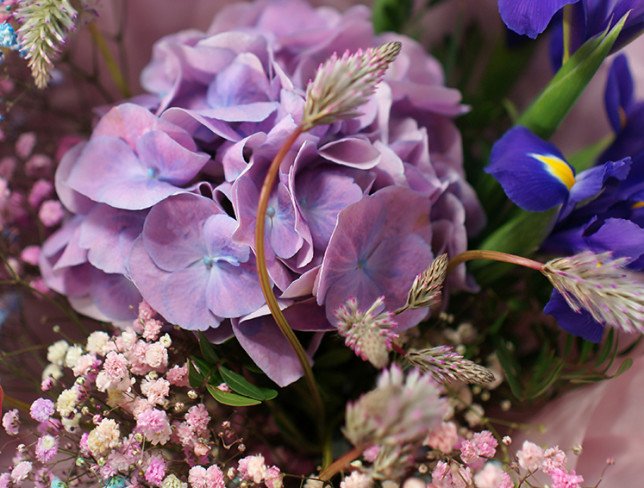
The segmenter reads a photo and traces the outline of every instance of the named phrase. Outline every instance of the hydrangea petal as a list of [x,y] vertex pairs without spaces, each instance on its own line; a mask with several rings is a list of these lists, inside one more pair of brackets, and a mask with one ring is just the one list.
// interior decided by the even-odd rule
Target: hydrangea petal
[[87,260],[94,266],[106,273],[126,274],[126,264],[133,242],[141,233],[146,213],[126,211],[98,204],[86,217],[80,227],[79,244],[82,248],[87,249]]
[[358,138],[346,138],[328,143],[319,149],[320,156],[332,162],[346,166],[363,169],[370,169],[377,165],[380,159],[380,152],[368,141]]
[[542,140],[523,127],[515,127],[507,132],[493,147],[489,164],[485,170],[498,180],[510,200],[523,209],[531,211],[544,211],[563,203],[567,200],[569,192],[575,181],[574,171],[555,146]]
[[282,388],[299,379],[304,373],[298,359],[291,345],[286,339],[270,316],[268,316],[241,323],[233,321],[233,332],[240,344],[255,363],[273,381]]
[[208,307],[205,291],[210,274],[207,268],[194,266],[170,273],[162,270],[157,267],[148,254],[140,237],[133,245],[128,264],[129,274],[144,299],[148,303],[169,322],[190,330],[205,330],[219,325],[220,320],[211,313]]
[[208,253],[207,245],[202,238],[202,231],[207,219],[222,212],[214,201],[207,198],[192,194],[183,194],[169,198],[153,207],[145,221],[142,234],[145,247],[153,262],[160,268],[166,271],[174,271],[182,269],[204,258]]

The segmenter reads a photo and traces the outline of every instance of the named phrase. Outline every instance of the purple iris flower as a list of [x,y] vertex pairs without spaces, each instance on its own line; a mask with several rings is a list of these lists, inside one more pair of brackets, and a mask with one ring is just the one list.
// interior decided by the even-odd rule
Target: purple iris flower
[[249,247],[232,239],[238,223],[226,214],[213,200],[195,194],[184,194],[171,197],[154,206],[146,218],[141,236],[133,245],[128,266],[132,278],[145,300],[169,321],[190,330],[203,330],[217,326],[225,318],[239,317],[253,312],[265,303],[255,270],[254,258]]
[[[507,27],[518,34],[525,35],[534,39],[545,30],[561,9],[567,5],[572,5],[571,48],[572,52],[576,51],[585,41],[605,31],[622,18],[626,13],[630,12],[623,29],[612,51],[617,51],[627,44],[640,34],[644,25],[644,3],[640,0],[499,0],[499,10],[502,18]],[[561,24],[560,22],[556,32],[553,37],[551,48],[551,55],[553,66],[558,67],[561,63],[563,47]]]
[[196,147],[191,137],[183,130],[157,118],[145,109],[134,104],[124,104],[113,109],[104,117],[83,149],[70,172],[67,183],[72,189],[94,201],[129,210],[138,210],[148,208],[169,196],[186,191],[182,188],[190,183],[210,158],[207,154],[196,152]]
[[[576,175],[561,153],[555,146],[540,139],[523,127],[515,127],[509,131],[495,144],[487,170],[500,182],[509,198],[520,207],[532,211],[542,211],[561,205],[556,226],[541,247],[547,253],[569,255],[588,250],[598,253],[609,251],[618,257],[626,256],[632,259],[631,266],[638,269],[644,264],[644,213],[640,209],[640,200],[644,195],[644,153],[635,158],[626,157],[618,161],[610,161],[584,171]],[[555,317],[562,328],[574,335],[596,342],[602,338],[603,327],[584,311],[574,312],[557,291],[553,291],[550,300],[543,311]]]

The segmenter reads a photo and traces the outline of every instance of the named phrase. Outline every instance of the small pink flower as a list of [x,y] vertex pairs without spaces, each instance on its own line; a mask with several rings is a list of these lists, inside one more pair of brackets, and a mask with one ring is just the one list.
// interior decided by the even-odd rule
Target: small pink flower
[[190,484],[191,488],[208,488],[207,470],[201,466],[193,466],[189,471],[188,480]]
[[461,448],[461,459],[467,464],[474,464],[482,458],[492,458],[495,454],[498,443],[490,431],[482,431],[473,435],[472,439],[463,441]]
[[240,459],[238,465],[238,470],[242,479],[256,483],[261,483],[267,473],[267,469],[263,455],[252,455]]
[[557,468],[552,470],[549,474],[552,479],[553,483],[553,488],[580,488],[584,480],[582,476],[577,475],[573,469],[570,473],[563,469]]
[[544,453],[544,457],[542,465],[542,470],[548,474],[555,470],[566,470],[567,455],[556,446],[555,447],[546,449]]
[[128,362],[126,358],[123,354],[118,353],[111,351],[113,352],[108,353],[103,366],[103,370],[112,382],[117,383],[128,377]]
[[182,387],[186,387],[189,385],[188,378],[188,368],[186,364],[182,366],[173,366],[166,374],[166,378],[173,386]]
[[374,484],[372,479],[369,475],[355,471],[348,476],[344,478],[340,484],[340,488],[371,488]]
[[58,438],[50,435],[44,435],[38,439],[35,451],[36,457],[40,462],[44,464],[48,463],[53,460],[58,452]]
[[516,454],[520,467],[528,471],[536,471],[540,468],[544,458],[544,451],[540,447],[533,443],[525,440],[521,449]]
[[64,210],[60,202],[56,200],[47,200],[41,205],[38,216],[40,220],[45,227],[52,227],[60,223],[64,216]]
[[2,422],[3,427],[8,435],[13,436],[18,435],[20,426],[19,413],[17,409],[13,409],[6,412],[3,417]]
[[[225,488],[224,476],[222,471],[219,467],[215,465],[211,465],[207,470],[206,476],[208,484],[208,488]],[[278,488],[276,487],[272,487],[266,482],[267,488]]]
[[434,449],[436,449],[446,454],[450,453],[454,448],[458,440],[458,436],[456,426],[453,422],[443,422],[440,426],[431,432],[425,442],[425,444]]
[[156,319],[148,319],[143,322],[143,330],[142,334],[143,338],[149,341],[153,341],[157,340],[161,331],[163,326],[162,322]]
[[24,481],[32,470],[32,463],[27,461],[22,461],[16,465],[13,469],[11,473],[11,479],[15,482],[13,483],[18,483]]
[[11,482],[11,478],[9,473],[3,473],[1,474],[0,475],[0,488],[9,488]]
[[368,462],[372,463],[377,459],[379,452],[380,454],[381,447],[377,445],[375,445],[368,447],[363,453],[363,458]]
[[39,246],[32,245],[26,247],[21,251],[20,258],[22,261],[30,265],[34,266],[38,265],[40,254],[40,250],[41,250]]
[[51,196],[54,188],[51,182],[47,180],[41,179],[34,183],[27,198],[29,205],[33,208],[37,208],[43,201]]
[[166,473],[166,464],[163,458],[159,456],[152,456],[149,463],[144,476],[146,481],[153,486],[161,486],[161,485]]
[[141,391],[147,398],[150,404],[155,404],[159,405],[163,403],[169,394],[170,390],[170,383],[166,380],[162,378],[154,380],[144,380],[141,384]]
[[200,437],[208,437],[208,425],[211,419],[206,407],[202,404],[198,404],[189,409],[185,416],[186,421],[195,434]]
[[18,138],[15,145],[15,150],[17,155],[22,159],[27,159],[32,152],[35,146],[36,142],[36,134],[33,132],[28,132],[26,133],[22,133]]
[[31,177],[35,177],[45,175],[48,173],[52,166],[52,162],[51,158],[43,154],[33,154],[25,164],[25,172],[27,176]]
[[144,435],[148,441],[155,445],[159,444],[163,445],[167,443],[170,438],[172,431],[166,412],[156,409],[149,409],[140,413],[137,417],[137,431]]
[[30,417],[38,422],[44,422],[48,421],[55,411],[55,406],[53,402],[48,399],[39,398],[33,402],[30,408]]
[[491,463],[487,463],[483,469],[477,473],[474,477],[475,486],[478,488],[513,488],[514,485],[509,475],[498,465]]
[[157,370],[161,370],[167,367],[168,358],[167,349],[159,342],[156,342],[149,344],[145,354],[145,362],[152,368]]

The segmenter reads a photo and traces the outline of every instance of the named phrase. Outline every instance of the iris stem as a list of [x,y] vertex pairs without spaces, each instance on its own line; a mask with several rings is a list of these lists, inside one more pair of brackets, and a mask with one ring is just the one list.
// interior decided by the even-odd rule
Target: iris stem
[[543,268],[543,263],[523,257],[501,252],[488,250],[470,250],[459,254],[456,256],[449,262],[446,273],[449,274],[459,265],[465,262],[473,260],[490,260],[508,263],[532,269],[541,272]]
[[572,19],[573,9],[572,5],[566,5],[563,10],[563,51],[562,64],[564,64],[570,59],[571,41]]
[[131,97],[131,93],[122,71],[121,70],[118,63],[112,54],[103,35],[98,28],[96,24],[93,22],[88,26],[92,39],[100,52],[106,64],[107,69],[112,79],[123,97],[127,98]]
[[280,308],[273,290],[266,263],[265,244],[265,224],[269,198],[276,181],[280,166],[289,151],[303,130],[299,126],[286,140],[274,158],[265,177],[261,190],[258,205],[255,232],[255,240],[256,262],[260,285],[268,306],[279,328],[294,350],[303,369],[305,380],[311,393],[321,424],[324,420],[324,406],[306,352],[290,326]]

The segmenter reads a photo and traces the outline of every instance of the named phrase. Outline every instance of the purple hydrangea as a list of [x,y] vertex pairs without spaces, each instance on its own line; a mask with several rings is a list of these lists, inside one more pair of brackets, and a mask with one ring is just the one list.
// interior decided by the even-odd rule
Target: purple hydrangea
[[[256,363],[277,383],[284,386],[301,376],[300,365],[267,310],[255,273],[254,232],[259,191],[271,160],[301,120],[307,83],[314,77],[317,67],[334,53],[363,49],[392,41],[402,42],[402,50],[373,97],[356,118],[318,127],[300,136],[281,166],[267,214],[266,244],[269,273],[285,315],[295,329],[320,335],[334,328],[335,310],[352,297],[367,305],[382,295],[388,310],[402,306],[413,279],[440,253],[456,254],[465,250],[468,237],[482,228],[485,219],[475,194],[464,178],[460,135],[452,119],[465,111],[458,91],[445,87],[441,66],[411,39],[391,34],[374,36],[367,7],[356,7],[340,13],[330,9],[314,9],[302,0],[265,1],[229,6],[218,15],[207,32],[187,31],[165,37],[155,45],[152,61],[142,74],[142,85],[154,101],[153,112],[133,103],[118,104],[101,119],[88,142],[71,150],[58,168],[57,191],[72,216],[44,247],[40,262],[50,287],[69,296],[75,306],[89,315],[120,321],[133,300],[143,298],[168,321],[188,329],[203,330],[215,342],[235,336]],[[427,309],[401,314],[401,326],[413,327],[427,315]],[[450,278],[450,289],[468,288],[463,267]],[[311,355],[320,340],[312,340]]]

